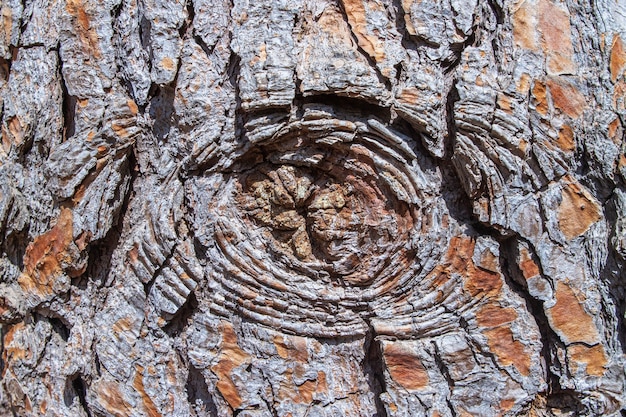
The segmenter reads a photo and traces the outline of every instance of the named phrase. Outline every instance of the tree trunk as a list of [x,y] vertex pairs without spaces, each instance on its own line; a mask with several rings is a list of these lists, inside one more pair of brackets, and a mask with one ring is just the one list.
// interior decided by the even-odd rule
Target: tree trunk
[[587,2],[544,0],[261,0],[111,0],[3,0],[0,45],[2,144],[0,148],[0,319],[2,323],[2,415],[91,416],[607,416],[624,411],[624,267],[626,260],[626,75],[626,5],[623,0]]

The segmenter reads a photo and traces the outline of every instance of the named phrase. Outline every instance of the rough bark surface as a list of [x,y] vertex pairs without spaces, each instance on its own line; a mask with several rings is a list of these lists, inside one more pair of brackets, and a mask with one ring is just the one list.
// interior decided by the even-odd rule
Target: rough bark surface
[[626,263],[626,3],[622,0],[575,1],[571,0],[58,0],[2,0],[0,29],[0,307],[2,361],[0,414],[22,416],[292,416],[621,416],[625,409],[624,270]]

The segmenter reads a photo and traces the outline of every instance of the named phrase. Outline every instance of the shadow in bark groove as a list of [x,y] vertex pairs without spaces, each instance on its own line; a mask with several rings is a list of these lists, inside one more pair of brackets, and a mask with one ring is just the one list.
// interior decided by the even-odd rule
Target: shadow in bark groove
[[155,96],[150,100],[149,111],[149,115],[153,121],[152,132],[156,138],[160,141],[166,140],[173,125],[175,91],[175,87],[167,85],[158,87]]
[[137,160],[132,150],[127,153],[126,171],[129,178],[126,193],[123,197],[123,201],[110,229],[105,236],[101,240],[91,243],[88,248],[88,264],[85,273],[72,280],[72,284],[82,289],[87,288],[87,280],[95,281],[99,287],[108,285],[107,280],[114,279],[109,276],[112,268],[113,256],[122,242],[120,240],[123,228],[123,224],[124,220],[127,216],[128,209],[131,201],[134,196],[134,185],[138,175],[137,168]]
[[83,410],[88,417],[92,416],[86,397],[87,395],[87,388],[85,383],[81,376],[78,374],[67,378],[65,389],[63,394],[64,402],[67,407],[71,407],[77,398],[80,405]]
[[363,368],[370,390],[373,394],[377,413],[372,417],[388,417],[385,406],[380,396],[387,391],[384,375],[383,366],[383,357],[381,349],[381,344],[375,334],[374,329],[370,326],[368,333],[365,340],[364,349],[366,353],[364,360]]
[[349,97],[340,96],[332,94],[316,94],[301,98],[301,105],[314,104],[319,104],[329,106],[335,109],[340,109],[342,113],[356,114],[358,117],[367,118],[375,117],[387,124],[391,119],[391,112],[390,108],[380,106],[376,103],[369,102],[362,99]]
[[193,366],[189,366],[188,377],[186,385],[187,397],[192,409],[192,417],[218,417],[218,413],[217,408],[211,395],[210,390],[201,372]]
[[[18,233],[14,233],[6,236],[0,247],[2,251],[7,257],[10,262],[21,270],[24,269],[23,259],[29,242],[28,235],[28,224],[26,228]],[[2,235],[4,235],[4,230],[2,230]]]
[[47,319],[51,323],[53,331],[55,331],[61,337],[63,341],[67,342],[69,338],[70,332],[70,330],[61,319],[55,317],[51,317]]
[[626,284],[624,280],[624,262],[620,260],[620,256],[612,243],[619,238],[616,226],[618,218],[618,210],[613,199],[609,199],[604,210],[608,224],[613,225],[613,230],[610,231],[608,247],[609,251],[606,263],[600,273],[600,277],[608,277],[607,282],[609,289],[608,293],[612,299],[618,314],[610,314],[609,310],[604,313],[617,320],[617,326],[616,330],[621,347],[622,352],[626,353],[626,326],[625,322],[626,310]]
[[245,135],[245,127],[244,129],[245,122],[244,113],[242,110],[242,103],[239,85],[241,59],[235,52],[231,52],[226,70],[229,82],[234,89],[235,97],[235,107],[234,111],[235,121],[235,137],[243,143],[243,139]]
[[178,337],[185,329],[189,320],[197,309],[198,303],[194,292],[192,290],[187,300],[164,328],[162,330],[172,338]]

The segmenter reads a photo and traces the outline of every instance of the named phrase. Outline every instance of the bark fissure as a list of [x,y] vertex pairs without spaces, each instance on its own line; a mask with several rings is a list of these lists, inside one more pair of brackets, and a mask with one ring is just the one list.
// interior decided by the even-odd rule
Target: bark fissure
[[81,0],[36,5],[10,0],[0,6],[0,178],[0,349],[0,415],[232,416],[237,415],[306,416],[477,415],[617,415],[625,410],[624,253],[626,160],[623,153],[626,46],[615,3],[580,5],[543,0],[344,1],[118,1],[102,7]]

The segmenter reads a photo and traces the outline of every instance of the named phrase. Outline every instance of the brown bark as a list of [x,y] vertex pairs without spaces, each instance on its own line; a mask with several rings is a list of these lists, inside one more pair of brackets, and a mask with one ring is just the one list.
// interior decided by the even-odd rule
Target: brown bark
[[1,145],[0,150],[0,320],[2,324],[2,415],[65,416],[373,416],[619,415],[624,412],[624,288],[626,188],[625,120],[626,68],[624,5],[618,2],[526,1],[297,0],[263,1],[66,0],[57,2],[3,0],[0,40]]

